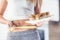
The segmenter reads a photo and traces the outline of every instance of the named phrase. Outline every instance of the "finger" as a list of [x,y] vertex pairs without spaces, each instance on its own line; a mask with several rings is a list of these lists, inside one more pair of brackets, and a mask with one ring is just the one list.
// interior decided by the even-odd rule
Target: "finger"
[[37,25],[35,26],[40,26],[44,23],[39,22],[35,24]]
[[11,23],[7,25],[10,27],[12,27],[14,25]]
[[16,27],[16,25],[13,25],[13,27]]

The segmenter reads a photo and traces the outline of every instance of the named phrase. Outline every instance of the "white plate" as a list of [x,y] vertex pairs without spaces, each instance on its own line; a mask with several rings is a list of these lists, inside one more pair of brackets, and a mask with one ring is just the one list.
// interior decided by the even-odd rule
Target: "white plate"
[[51,16],[48,17],[39,19],[40,20],[32,20],[26,21],[27,23],[36,24],[38,22],[45,22],[50,20],[51,18]]

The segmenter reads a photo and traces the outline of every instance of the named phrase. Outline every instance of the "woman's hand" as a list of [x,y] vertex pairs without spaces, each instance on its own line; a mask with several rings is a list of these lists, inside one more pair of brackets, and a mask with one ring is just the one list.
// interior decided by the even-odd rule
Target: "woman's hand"
[[37,22],[35,25],[38,27],[43,25],[43,22]]
[[13,23],[12,21],[8,21],[8,26],[11,27],[16,27]]

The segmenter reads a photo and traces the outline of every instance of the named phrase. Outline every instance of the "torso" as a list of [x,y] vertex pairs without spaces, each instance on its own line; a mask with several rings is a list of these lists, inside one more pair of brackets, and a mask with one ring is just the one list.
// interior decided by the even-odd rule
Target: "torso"
[[34,13],[34,5],[31,4],[33,3],[30,3],[25,0],[7,0],[8,2],[7,8],[4,15],[7,20],[15,20],[28,18],[28,16]]
[[[8,2],[7,8],[5,12],[6,12],[4,15],[4,16],[6,19],[11,21],[12,20],[18,20],[28,18],[28,16],[34,13],[34,5],[33,5],[25,0],[7,0]],[[19,29],[21,28],[17,29],[17,31],[15,28],[14,32],[19,31],[23,31],[32,30],[30,29]],[[35,29],[34,27],[33,29]]]

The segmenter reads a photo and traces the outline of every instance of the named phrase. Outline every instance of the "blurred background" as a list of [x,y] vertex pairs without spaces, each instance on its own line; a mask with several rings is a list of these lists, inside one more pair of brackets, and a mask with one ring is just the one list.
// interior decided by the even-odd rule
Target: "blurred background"
[[51,21],[50,23],[49,21],[49,40],[60,40],[60,23],[59,22],[55,22]]
[[52,13],[54,15],[49,23],[49,40],[60,40],[60,8],[59,10],[60,4],[60,0],[50,0],[50,5],[51,3],[50,8],[51,15]]
[[[45,40],[48,40],[49,39],[49,40],[60,40],[60,9],[59,8],[60,7],[60,0],[42,0],[44,2],[42,3],[42,9],[41,9],[41,12],[45,12],[48,11],[50,14],[54,15],[52,17],[51,20],[48,22],[48,27],[45,28],[48,28],[49,31],[45,33],[48,34],[49,36],[47,36],[45,35]],[[50,32],[48,33],[48,32]],[[44,27],[45,27],[45,26]],[[47,30],[46,30],[47,31]],[[48,37],[48,38],[47,38]],[[46,38],[47,38],[47,39]]]
[[59,5],[60,1],[60,0],[42,0],[42,5],[41,12],[49,12],[52,16],[50,21],[45,23],[42,27],[39,28],[39,30],[44,30],[44,40],[60,40],[60,12],[59,7],[60,3]]

